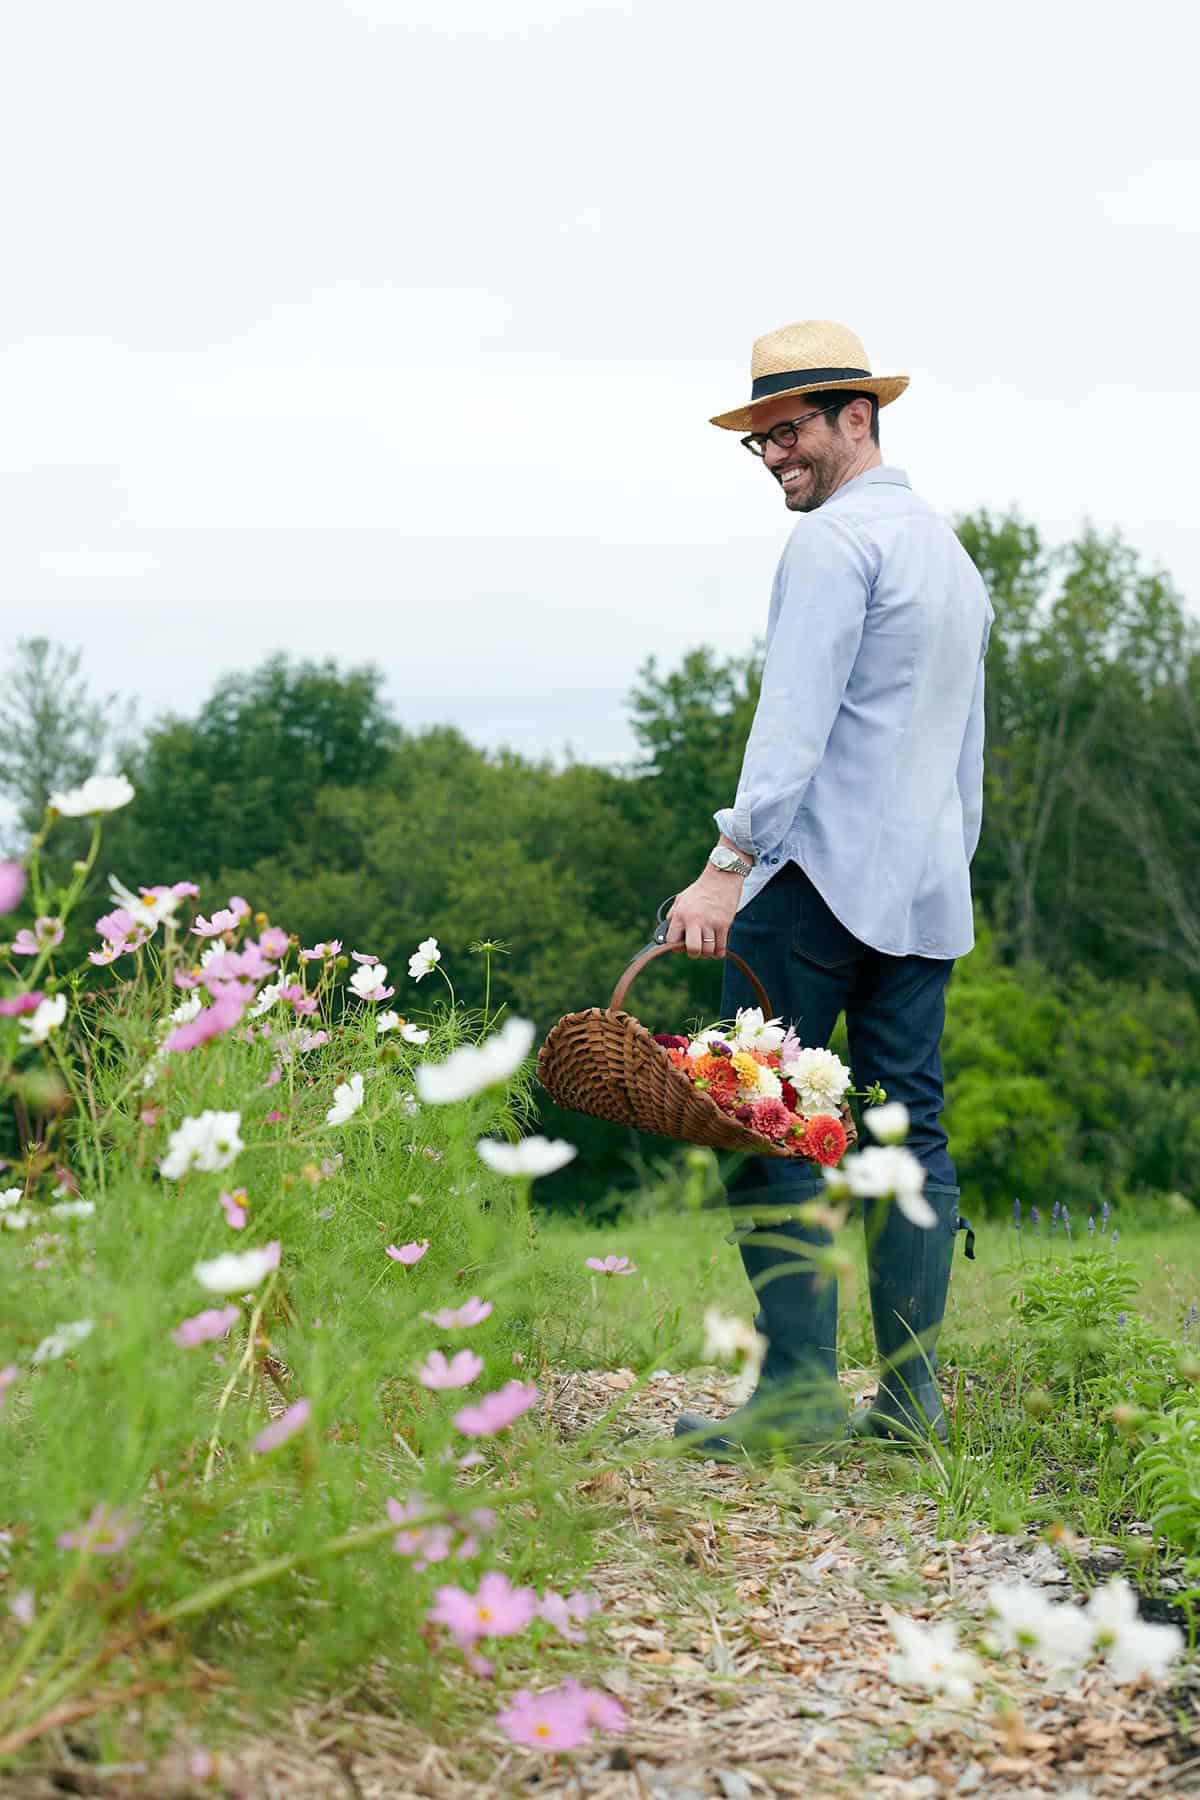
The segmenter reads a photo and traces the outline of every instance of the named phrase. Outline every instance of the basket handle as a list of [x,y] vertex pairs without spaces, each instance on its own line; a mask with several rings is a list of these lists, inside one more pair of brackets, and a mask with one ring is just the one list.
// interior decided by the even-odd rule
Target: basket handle
[[[685,951],[686,945],[680,941],[673,944],[652,944],[638,954],[625,969],[614,990],[609,1005],[610,1010],[618,1010],[625,996],[636,977],[648,963],[663,955]],[[765,1019],[771,1016],[770,1005],[765,991],[754,973],[738,954],[727,949],[725,955],[739,967],[750,983]]]

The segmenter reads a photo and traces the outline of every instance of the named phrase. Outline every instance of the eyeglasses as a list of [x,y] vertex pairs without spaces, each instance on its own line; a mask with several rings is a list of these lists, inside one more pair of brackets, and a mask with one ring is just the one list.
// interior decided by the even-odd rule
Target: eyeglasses
[[809,412],[793,420],[779,422],[763,433],[755,433],[742,438],[740,442],[754,455],[763,457],[768,439],[779,448],[786,450],[793,448],[798,441],[798,428],[809,420],[822,414],[837,410],[835,406],[826,406]]

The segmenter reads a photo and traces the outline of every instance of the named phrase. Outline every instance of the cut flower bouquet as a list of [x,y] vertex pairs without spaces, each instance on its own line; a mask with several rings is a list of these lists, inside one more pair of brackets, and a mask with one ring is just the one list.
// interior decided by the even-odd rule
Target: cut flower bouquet
[[831,1168],[840,1161],[849,1143],[847,1096],[852,1093],[850,1069],[829,1049],[803,1046],[796,1033],[779,1019],[765,1019],[761,1008],[739,1009],[733,1025],[711,1025],[694,1036],[654,1033],[654,1042],[666,1050],[672,1065],[724,1112],[787,1153]]

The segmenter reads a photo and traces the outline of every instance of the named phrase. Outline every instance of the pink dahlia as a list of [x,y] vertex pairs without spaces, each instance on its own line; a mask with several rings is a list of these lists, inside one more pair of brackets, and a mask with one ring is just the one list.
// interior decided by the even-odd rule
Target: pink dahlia
[[779,1099],[767,1098],[751,1104],[749,1122],[752,1128],[772,1140],[782,1139],[794,1121],[794,1116]]

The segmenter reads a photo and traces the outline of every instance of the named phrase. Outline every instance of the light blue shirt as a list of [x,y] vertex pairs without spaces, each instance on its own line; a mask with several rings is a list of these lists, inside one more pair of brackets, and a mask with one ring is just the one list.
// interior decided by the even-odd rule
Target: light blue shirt
[[773,584],[761,691],[732,808],[713,814],[720,831],[757,861],[744,883],[739,911],[786,861],[803,868],[836,917],[861,941],[882,952],[954,959],[974,944],[969,866],[978,842],[982,813],[984,659],[994,613],[981,577],[947,521],[914,494],[904,470],[883,466],[866,470],[798,520],[785,546]]

